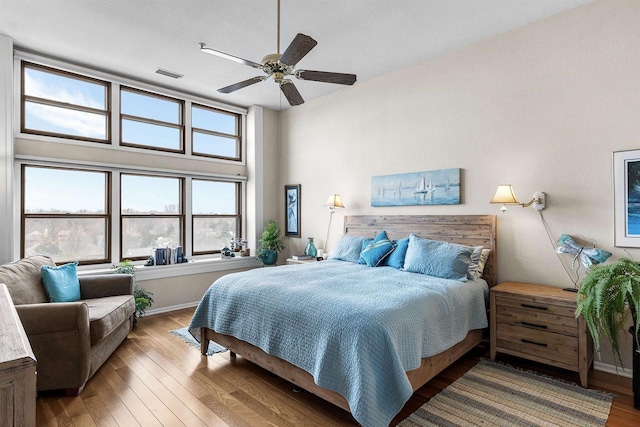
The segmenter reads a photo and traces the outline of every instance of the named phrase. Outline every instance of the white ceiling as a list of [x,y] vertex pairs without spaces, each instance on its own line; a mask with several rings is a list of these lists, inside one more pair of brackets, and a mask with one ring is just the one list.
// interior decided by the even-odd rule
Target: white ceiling
[[[0,0],[0,33],[12,37],[17,48],[69,61],[94,68],[241,106],[260,105],[273,109],[288,108],[288,103],[274,81],[266,81],[226,95],[217,93],[216,89],[262,74],[260,70],[200,52],[198,43],[203,42],[214,49],[259,63],[263,56],[276,51],[277,15],[276,10],[277,0]],[[299,31],[317,40],[318,45],[298,63],[297,68],[355,74],[361,82],[496,35],[586,3],[592,0],[281,0],[281,53]],[[299,91],[306,101],[349,87],[294,79]],[[184,74],[182,79],[176,80],[153,73],[158,67]]]

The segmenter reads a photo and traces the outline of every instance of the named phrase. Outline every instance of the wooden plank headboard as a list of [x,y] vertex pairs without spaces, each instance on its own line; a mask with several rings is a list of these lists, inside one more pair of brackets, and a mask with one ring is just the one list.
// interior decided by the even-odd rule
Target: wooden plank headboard
[[485,266],[483,277],[491,287],[497,285],[497,266],[496,231],[497,219],[495,215],[358,215],[344,217],[344,233],[372,238],[384,229],[391,240],[406,238],[411,233],[430,239],[450,242],[472,246],[482,246],[492,250]]

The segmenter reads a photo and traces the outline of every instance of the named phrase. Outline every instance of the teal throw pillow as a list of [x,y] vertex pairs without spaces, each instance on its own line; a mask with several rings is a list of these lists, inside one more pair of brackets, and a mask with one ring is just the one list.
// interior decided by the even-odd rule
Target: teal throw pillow
[[405,258],[409,243],[409,238],[405,238],[396,241],[396,247],[394,251],[387,257],[386,261],[386,265],[398,269],[403,269],[404,265]]
[[[362,254],[362,251],[374,240],[372,239],[365,238],[362,242],[362,245],[360,254]],[[358,263],[364,265],[366,265],[366,262],[364,258],[362,258],[359,254],[359,259]]]
[[343,235],[341,239],[338,242],[336,246],[332,251],[329,257],[331,259],[346,261],[358,264],[364,238],[365,237],[348,235]]
[[413,272],[441,278],[457,280],[463,282],[467,282],[467,274],[473,248],[458,244],[421,238],[417,235],[411,234],[409,238],[409,244],[405,259],[404,267],[405,271]]
[[376,238],[363,249],[360,255],[360,260],[364,259],[367,266],[374,267],[381,265],[388,255],[389,256],[395,249],[395,244],[388,239],[386,231],[382,231]]
[[48,294],[51,302],[73,302],[81,299],[79,280],[77,274],[77,269],[78,261],[55,267],[46,265],[41,267],[42,277],[46,293]]

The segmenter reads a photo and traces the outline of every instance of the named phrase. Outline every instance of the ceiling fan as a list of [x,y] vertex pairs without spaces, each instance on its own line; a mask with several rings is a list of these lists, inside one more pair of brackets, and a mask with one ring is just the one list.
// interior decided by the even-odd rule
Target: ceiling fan
[[229,93],[265,80],[272,76],[291,106],[296,106],[305,102],[291,79],[285,77],[293,76],[299,79],[329,83],[348,85],[353,85],[356,80],[356,75],[330,72],[299,69],[295,71],[295,66],[317,43],[314,39],[299,32],[284,53],[280,55],[280,0],[278,0],[277,5],[278,20],[277,25],[277,53],[269,54],[264,57],[260,63],[247,60],[207,47],[204,43],[200,43],[201,51],[207,53],[252,67],[263,71],[267,75],[255,77],[218,89],[219,93]]

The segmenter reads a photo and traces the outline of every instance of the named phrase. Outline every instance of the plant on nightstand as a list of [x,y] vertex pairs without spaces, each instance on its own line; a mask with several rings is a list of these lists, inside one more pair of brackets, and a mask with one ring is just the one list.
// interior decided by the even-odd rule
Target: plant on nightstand
[[614,355],[614,362],[618,367],[618,362],[623,365],[619,350],[618,334],[624,327],[630,313],[633,320],[633,326],[628,330],[633,336],[633,381],[634,403],[635,409],[640,409],[640,347],[638,337],[639,327],[638,316],[640,312],[640,265],[634,260],[627,258],[623,258],[612,264],[601,266],[594,266],[581,283],[578,292],[576,317],[582,315],[593,338],[595,348],[600,356],[600,330],[602,330],[609,341]]
[[257,255],[265,265],[274,265],[277,261],[278,252],[279,252],[285,249],[285,245],[282,237],[280,228],[275,221],[271,220],[268,224],[259,240],[259,245]]
[[[134,324],[136,323],[138,318],[143,317],[146,309],[150,307],[154,301],[152,297],[153,293],[135,284],[134,287],[135,313],[134,311]],[[135,280],[135,268],[130,260],[123,260],[117,265],[113,265],[112,268],[115,273],[126,274],[132,275]]]

